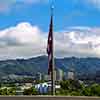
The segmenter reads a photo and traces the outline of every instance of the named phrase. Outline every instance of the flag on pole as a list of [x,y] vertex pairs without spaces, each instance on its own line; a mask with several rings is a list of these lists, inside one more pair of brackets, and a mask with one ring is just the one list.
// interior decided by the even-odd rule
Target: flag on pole
[[47,47],[48,61],[48,73],[49,75],[52,71],[53,67],[53,57],[52,59],[53,51],[53,19],[51,15],[51,20],[49,29],[48,40]]
[[52,1],[51,8],[51,19],[49,29],[48,40],[47,47],[48,61],[48,74],[51,75],[51,95],[55,95],[55,73],[54,60],[54,47],[53,43],[54,45],[53,34],[53,12],[54,6]]

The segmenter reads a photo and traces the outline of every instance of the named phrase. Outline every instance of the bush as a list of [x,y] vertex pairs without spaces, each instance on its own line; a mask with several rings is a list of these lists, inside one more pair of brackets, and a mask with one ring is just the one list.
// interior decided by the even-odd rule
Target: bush
[[33,88],[25,89],[23,94],[26,95],[38,95],[39,94],[37,90],[36,91],[35,87],[31,87]]
[[72,96],[80,96],[81,95],[80,92],[74,91],[73,91],[69,94]]

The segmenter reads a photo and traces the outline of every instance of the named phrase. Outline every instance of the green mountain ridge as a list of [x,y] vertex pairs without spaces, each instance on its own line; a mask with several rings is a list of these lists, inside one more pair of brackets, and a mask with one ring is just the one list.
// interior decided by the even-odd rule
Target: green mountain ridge
[[[36,57],[28,59],[22,59],[10,60],[0,61],[0,77],[11,74],[27,75],[34,75],[38,72],[39,72],[47,74],[48,66],[48,60],[47,56],[38,56],[40,57]],[[60,68],[61,69],[65,72],[69,72],[68,71],[71,67],[73,64],[73,67],[75,70],[77,74],[82,75],[86,75],[88,76],[89,74],[94,75],[96,75],[97,72],[100,72],[100,58],[81,58],[71,57],[67,57],[69,58],[65,58],[59,59],[61,58],[55,58],[55,64],[56,68]]]

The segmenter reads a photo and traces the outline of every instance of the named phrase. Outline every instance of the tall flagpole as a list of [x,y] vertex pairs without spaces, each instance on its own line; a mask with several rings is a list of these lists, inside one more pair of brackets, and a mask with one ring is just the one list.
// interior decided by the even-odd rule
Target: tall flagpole
[[[54,56],[54,35],[53,28],[53,24],[52,25],[52,65],[51,78],[51,95],[55,95],[55,69]],[[52,23],[53,23],[53,19],[54,13],[53,15],[54,11],[53,13],[54,9],[54,2],[52,0],[51,7],[51,11]]]

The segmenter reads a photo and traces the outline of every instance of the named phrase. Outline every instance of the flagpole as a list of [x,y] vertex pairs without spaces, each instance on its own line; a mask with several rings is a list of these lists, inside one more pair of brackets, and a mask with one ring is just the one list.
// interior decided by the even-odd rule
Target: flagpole
[[[55,95],[55,68],[54,55],[54,35],[53,28],[53,24],[52,25],[52,65],[51,78],[51,95]],[[51,11],[52,23],[53,23],[53,18],[54,14],[53,13],[54,9],[54,5],[52,0],[51,7]]]

